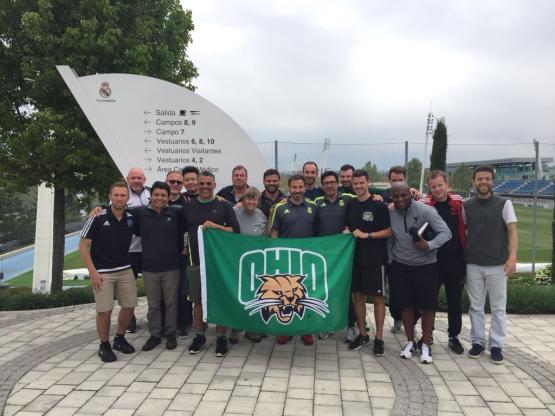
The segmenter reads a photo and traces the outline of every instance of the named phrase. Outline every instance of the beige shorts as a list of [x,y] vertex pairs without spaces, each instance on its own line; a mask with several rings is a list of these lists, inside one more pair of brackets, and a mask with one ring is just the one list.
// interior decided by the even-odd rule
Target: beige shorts
[[113,309],[114,305],[114,293],[120,308],[134,308],[137,303],[137,293],[136,282],[131,268],[111,273],[101,273],[103,280],[101,289],[97,290],[93,290],[96,304],[96,309],[98,313],[109,311]]

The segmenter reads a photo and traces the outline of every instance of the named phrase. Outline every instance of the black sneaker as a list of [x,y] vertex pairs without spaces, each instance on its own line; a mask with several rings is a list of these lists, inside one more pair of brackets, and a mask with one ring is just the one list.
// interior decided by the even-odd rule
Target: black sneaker
[[128,326],[126,332],[129,333],[135,333],[137,329],[136,317],[133,315],[129,321]]
[[198,354],[206,342],[206,338],[205,336],[201,334],[197,334],[193,340],[193,341],[189,346],[189,353],[192,354]]
[[483,354],[485,349],[484,346],[483,346],[479,344],[472,344],[472,348],[469,350],[468,355],[471,358],[477,359],[478,358]]
[[135,352],[135,348],[130,344],[128,342],[123,336],[121,337],[116,336],[114,339],[112,346],[114,350],[120,351],[124,354],[131,354]]
[[179,331],[179,338],[187,338],[188,336],[188,332],[186,328],[185,327],[181,327]]
[[384,341],[376,338],[374,339],[373,350],[374,354],[376,357],[380,357],[384,356]]
[[448,345],[449,349],[456,354],[460,355],[464,353],[464,348],[456,336],[451,338],[449,338]]
[[359,350],[364,344],[368,344],[370,339],[368,335],[364,336],[362,335],[358,335],[355,339],[355,340],[351,342],[348,346],[349,350]]
[[171,335],[167,335],[166,340],[166,349],[168,350],[172,350],[176,348],[177,346],[177,342],[175,333]]
[[228,346],[227,339],[223,336],[218,336],[216,340],[216,344],[215,355],[218,357],[224,357],[228,352]]
[[116,356],[114,352],[112,350],[109,343],[105,343],[101,343],[98,351],[98,355],[104,363],[105,362],[112,362],[116,361]]
[[504,358],[502,353],[502,349],[498,347],[492,347],[490,352],[491,352],[490,360],[493,364],[497,364],[498,365],[503,363],[504,362]]
[[157,337],[151,336],[145,343],[142,347],[142,351],[149,351],[153,349],[162,342],[160,337]]

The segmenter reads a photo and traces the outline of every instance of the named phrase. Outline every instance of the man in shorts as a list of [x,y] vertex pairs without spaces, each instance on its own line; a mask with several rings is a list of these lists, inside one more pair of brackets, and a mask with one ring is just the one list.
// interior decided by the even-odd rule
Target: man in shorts
[[422,339],[420,361],[424,363],[432,363],[432,356],[430,344],[437,305],[438,269],[437,258],[437,250],[453,236],[448,227],[436,210],[432,207],[413,200],[408,186],[404,183],[397,183],[391,187],[391,193],[394,205],[394,210],[390,212],[390,219],[393,236],[391,240],[391,263],[389,274],[391,287],[398,297],[398,304],[401,308],[401,313],[407,341],[400,354],[402,358],[411,359],[414,352],[414,334],[415,314],[414,309],[417,305],[422,311]]
[[349,345],[349,350],[358,350],[365,344],[370,343],[366,328],[366,297],[370,295],[373,299],[376,330],[373,346],[374,355],[379,357],[384,355],[383,329],[385,316],[384,288],[384,266],[387,260],[387,240],[392,234],[388,209],[385,203],[373,200],[368,190],[369,177],[366,170],[356,170],[352,176],[353,186],[357,198],[348,204],[346,224],[356,239],[353,266],[351,290],[353,294],[357,324],[359,329],[359,334]]
[[124,337],[127,326],[137,302],[137,294],[135,280],[128,257],[128,252],[132,236],[135,230],[135,217],[125,209],[129,198],[129,191],[125,182],[116,182],[111,187],[109,195],[111,205],[96,216],[89,218],[82,231],[79,243],[79,252],[88,270],[97,310],[96,325],[100,341],[98,354],[103,362],[112,362],[116,360],[116,356],[109,342],[109,336],[112,310],[114,305],[114,293],[121,308],[119,313],[116,334],[113,343],[113,349],[128,354],[135,352],[134,347],[128,343]]

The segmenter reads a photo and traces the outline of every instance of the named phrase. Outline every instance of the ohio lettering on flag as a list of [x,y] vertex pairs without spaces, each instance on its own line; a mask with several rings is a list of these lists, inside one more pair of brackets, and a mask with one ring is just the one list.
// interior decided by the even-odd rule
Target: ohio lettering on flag
[[291,335],[336,331],[346,327],[354,245],[354,238],[349,233],[323,237],[295,239],[256,237],[224,232],[219,230],[198,228],[199,241],[203,312],[205,321],[227,327],[268,334]]

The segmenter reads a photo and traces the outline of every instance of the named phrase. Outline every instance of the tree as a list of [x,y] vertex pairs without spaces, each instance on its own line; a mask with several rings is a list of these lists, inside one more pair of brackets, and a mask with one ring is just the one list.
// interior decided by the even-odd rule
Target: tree
[[420,179],[422,167],[422,163],[416,158],[412,158],[407,165],[407,182],[410,187],[418,189],[420,185]]
[[456,191],[463,192],[467,193],[472,186],[472,172],[471,168],[467,165],[463,163],[454,171],[449,180],[449,184],[451,189]]
[[377,182],[381,180],[381,176],[379,173],[377,166],[370,161],[369,161],[365,164],[363,169],[367,171],[369,176],[369,181],[370,183]]
[[106,192],[109,183],[119,176],[117,169],[60,77],[54,65],[70,65],[81,76],[97,73],[131,73],[157,77],[192,89],[191,80],[197,76],[197,68],[187,59],[186,48],[191,40],[190,33],[193,29],[191,12],[183,10],[178,0],[155,1],[145,0],[131,0],[114,2],[85,0],[28,0],[9,3],[0,9],[0,183],[6,186],[27,187],[44,182],[55,189],[54,206],[54,237],[52,279],[52,290],[62,290],[64,235],[64,206],[67,192]]
[[444,118],[441,118],[438,122],[435,129],[433,137],[433,143],[431,155],[430,160],[430,170],[439,170],[446,171],[447,143],[447,131]]

